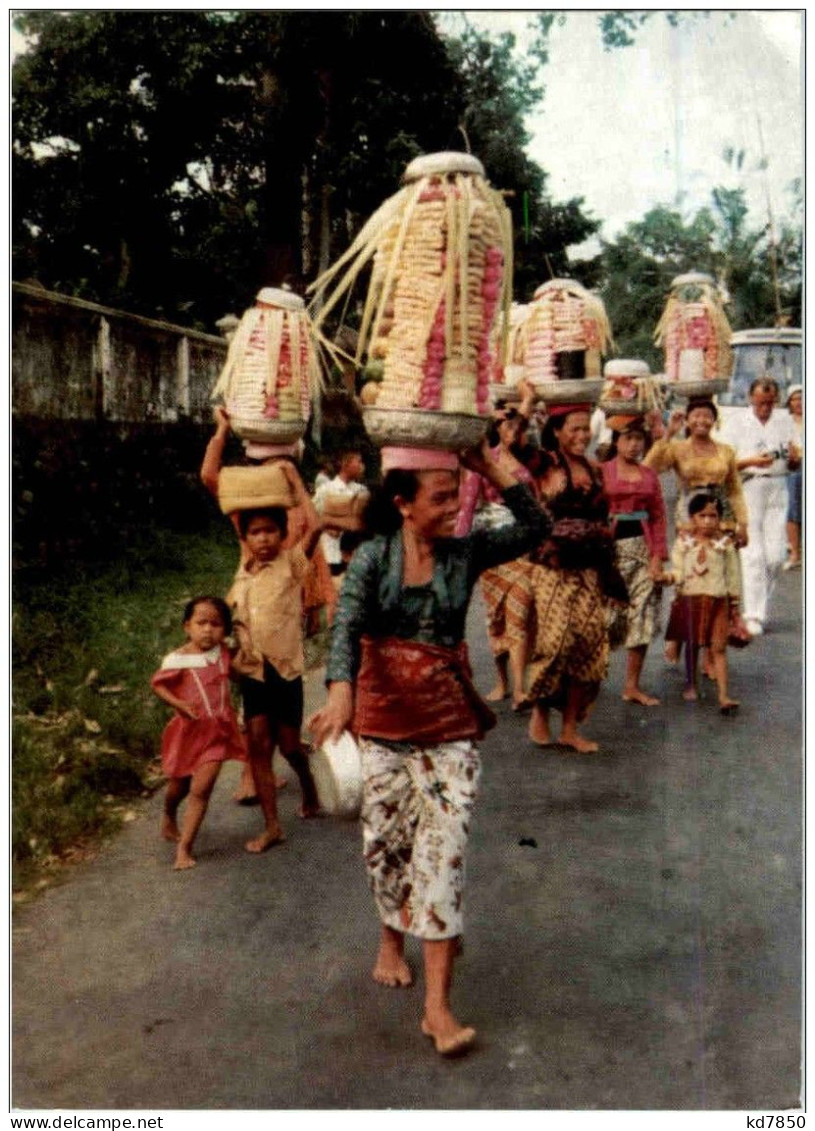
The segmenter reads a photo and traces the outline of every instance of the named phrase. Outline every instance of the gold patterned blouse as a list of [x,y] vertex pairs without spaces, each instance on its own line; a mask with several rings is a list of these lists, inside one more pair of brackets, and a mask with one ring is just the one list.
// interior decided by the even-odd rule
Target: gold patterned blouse
[[737,467],[735,450],[729,445],[714,440],[715,452],[701,455],[694,449],[692,439],[663,439],[655,442],[642,463],[660,474],[673,469],[680,481],[684,493],[713,484],[722,488],[732,510],[736,523],[747,526],[747,509],[743,494],[740,476]]

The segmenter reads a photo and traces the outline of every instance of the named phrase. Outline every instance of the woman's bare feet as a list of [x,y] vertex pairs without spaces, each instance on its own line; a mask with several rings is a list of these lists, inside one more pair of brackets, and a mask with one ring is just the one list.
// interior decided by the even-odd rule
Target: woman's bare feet
[[279,825],[274,829],[266,829],[261,835],[246,842],[245,847],[246,851],[253,854],[259,854],[264,852],[275,845],[285,842],[285,837]]
[[537,745],[542,746],[550,746],[552,741],[549,726],[548,717],[536,703],[533,707],[528,730],[528,735],[530,740]]
[[185,870],[196,866],[196,861],[188,850],[179,845],[174,864],[174,870]]
[[499,702],[506,698],[508,691],[507,684],[499,682],[485,695],[485,699],[490,702]]
[[599,744],[591,740],[585,738],[575,731],[562,731],[559,740],[559,744],[569,747],[579,753],[596,753],[599,749]]
[[323,817],[324,813],[318,802],[309,803],[303,802],[298,809],[298,817],[303,820],[319,818]]
[[421,1022],[421,1032],[433,1040],[437,1052],[444,1056],[452,1056],[460,1054],[472,1046],[476,1038],[476,1029],[462,1026],[449,1011],[430,1016],[426,1013]]
[[687,702],[694,702],[699,698],[695,687],[687,687],[683,690],[682,695],[683,699]]
[[413,974],[404,957],[404,936],[398,932],[389,928],[383,927],[379,950],[372,973],[373,979],[379,984],[390,987],[403,987],[410,986],[413,981]]
[[170,815],[165,812],[162,816],[160,830],[161,837],[166,840],[175,843],[180,840],[180,832],[175,817]]
[[622,694],[622,700],[628,702],[635,702],[645,706],[651,706],[658,705],[661,701],[656,697],[647,694],[638,688],[625,688]]

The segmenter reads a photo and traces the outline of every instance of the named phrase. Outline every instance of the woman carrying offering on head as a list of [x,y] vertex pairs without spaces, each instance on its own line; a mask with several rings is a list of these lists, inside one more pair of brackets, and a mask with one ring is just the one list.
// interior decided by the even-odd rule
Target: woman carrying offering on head
[[559,743],[581,753],[595,753],[599,745],[578,732],[578,724],[585,718],[597,695],[608,666],[607,608],[609,601],[627,602],[627,590],[616,566],[608,519],[609,511],[599,466],[584,455],[590,439],[590,406],[557,404],[549,407],[549,417],[542,438],[544,460],[538,484],[541,500],[547,505],[555,522],[548,537],[533,555],[532,585],[535,602],[537,626],[529,669],[528,694],[534,702],[528,737],[539,747],[552,744],[548,717],[552,706],[562,712],[563,721]]
[[646,424],[643,415],[610,416],[607,422],[612,431],[612,457],[602,465],[603,484],[609,503],[617,565],[627,588],[629,603],[626,609],[618,607],[613,611],[610,629],[612,647],[621,641],[627,650],[626,676],[622,699],[648,706],[656,705],[659,700],[643,691],[639,683],[648,647],[657,628],[660,600],[659,580],[668,552],[666,533],[666,513],[659,481],[655,472],[641,463],[646,443]]
[[[655,443],[642,463],[659,474],[673,470],[679,482],[680,489],[675,515],[677,530],[688,530],[690,526],[687,508],[689,496],[703,489],[719,500],[722,508],[722,529],[732,533],[737,547],[746,546],[748,539],[748,514],[735,452],[732,446],[712,439],[711,432],[718,419],[718,412],[712,400],[704,397],[690,399],[686,412],[678,411],[672,413],[667,426],[666,436]],[[675,642],[667,642],[665,650],[666,658],[674,662],[678,659],[679,645]],[[687,434],[683,440],[677,437],[684,426]]]
[[459,504],[458,460],[450,453],[418,449],[383,449],[384,479],[380,494],[370,502],[368,524],[376,536],[357,548],[339,598],[326,674],[328,702],[309,722],[318,743],[349,729],[359,738],[364,784],[361,816],[365,859],[381,923],[381,941],[372,977],[388,986],[409,985],[413,978],[403,952],[406,932],[422,939],[426,995],[421,1028],[443,1056],[460,1052],[475,1040],[475,1030],[461,1024],[451,1011],[450,994],[454,959],[460,945],[465,852],[480,770],[477,741],[496,720],[472,686],[464,635],[468,601],[479,574],[532,549],[546,533],[550,522],[527,487],[493,459],[486,443],[463,457],[466,466],[499,490],[515,521],[509,526],[453,537]]
[[[678,527],[689,528],[687,505],[689,495],[704,489],[721,501],[723,513],[722,528],[733,532],[737,546],[745,546],[747,541],[747,510],[733,447],[712,439],[711,432],[718,419],[716,405],[709,398],[691,398],[686,412],[678,411],[671,414],[665,437],[655,442],[643,461],[644,466],[653,469],[658,475],[673,469],[679,482],[681,493],[677,501],[676,520]],[[684,425],[687,432],[686,439],[677,438]]]

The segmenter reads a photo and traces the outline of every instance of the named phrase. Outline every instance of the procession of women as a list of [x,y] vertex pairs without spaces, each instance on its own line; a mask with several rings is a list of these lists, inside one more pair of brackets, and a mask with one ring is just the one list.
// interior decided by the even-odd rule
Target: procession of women
[[[234,585],[226,597],[202,594],[184,611],[185,644],[165,660],[152,685],[175,713],[162,749],[168,785],[161,835],[176,845],[175,868],[195,867],[194,844],[222,761],[233,757],[246,763],[237,801],[258,801],[262,824],[245,849],[259,855],[284,844],[271,760],[277,748],[298,775],[304,821],[357,801],[364,861],[381,930],[370,973],[376,983],[399,991],[417,978],[404,946],[407,935],[421,940],[424,995],[418,1026],[441,1056],[459,1056],[478,1042],[477,1031],[453,1006],[453,971],[466,932],[466,849],[481,773],[478,741],[500,721],[492,707],[504,700],[523,723],[529,747],[544,758],[604,757],[602,699],[612,650],[625,653],[622,700],[634,712],[715,711],[736,725],[740,702],[731,694],[730,650],[752,644],[772,626],[773,591],[780,570],[800,566],[800,425],[802,390],[794,387],[781,405],[777,383],[761,375],[750,390],[749,427],[722,436],[716,397],[728,387],[732,362],[724,303],[713,278],[690,271],[674,280],[657,333],[666,371],[654,375],[641,359],[615,357],[613,333],[600,298],[572,279],[544,279],[527,304],[514,304],[508,208],[471,154],[442,152],[414,160],[397,192],[372,216],[345,254],[315,284],[319,306],[280,286],[264,288],[240,322],[215,392],[217,429],[204,460],[201,477],[235,527],[241,549]],[[339,460],[312,500],[298,469],[302,441],[328,365],[354,365],[365,427],[379,455],[367,476],[353,439],[332,438]],[[302,631],[309,615],[324,605],[331,628],[324,705],[304,720]],[[477,689],[468,655],[466,614],[477,591],[494,670],[492,687]],[[674,702],[653,694],[655,668],[676,664],[682,680]],[[225,440],[230,429],[244,442],[245,465],[222,467]],[[357,352],[339,348],[338,318],[354,311]],[[239,680],[242,722],[229,704],[227,673]],[[675,476],[676,504],[669,514],[662,491]],[[597,447],[592,416],[600,412],[606,439]],[[368,289],[352,303],[360,277]]]

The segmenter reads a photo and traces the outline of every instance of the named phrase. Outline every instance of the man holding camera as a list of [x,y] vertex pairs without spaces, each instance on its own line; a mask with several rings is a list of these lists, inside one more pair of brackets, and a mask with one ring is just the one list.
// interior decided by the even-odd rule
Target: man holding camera
[[774,412],[779,390],[776,382],[766,377],[755,379],[750,388],[750,408],[746,415],[730,418],[722,433],[722,440],[735,449],[748,511],[748,544],[741,552],[743,579],[743,616],[751,635],[761,635],[765,627],[769,599],[786,556],[787,542],[786,531],[787,495],[785,479],[788,471],[796,466],[795,439],[792,420],[787,412]]

